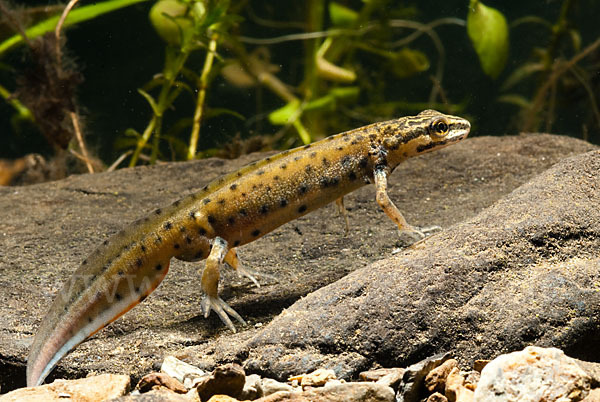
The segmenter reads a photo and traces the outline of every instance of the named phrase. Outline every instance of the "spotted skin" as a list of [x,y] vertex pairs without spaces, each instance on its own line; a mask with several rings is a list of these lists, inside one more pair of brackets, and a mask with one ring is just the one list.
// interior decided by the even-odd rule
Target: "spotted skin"
[[250,164],[205,186],[201,191],[190,195],[135,222],[105,242],[86,259],[60,291],[38,330],[29,354],[27,372],[28,386],[40,385],[53,367],[78,344],[116,319],[147,297],[160,283],[166,274],[172,257],[187,261],[207,260],[202,275],[201,285],[205,295],[202,305],[206,317],[213,309],[231,330],[236,331],[229,316],[243,323],[243,319],[218,296],[219,268],[224,262],[256,281],[239,262],[234,248],[255,240],[285,223],[335,201],[346,219],[342,196],[368,183],[375,183],[376,201],[402,231],[419,233],[409,225],[387,195],[387,176],[405,159],[453,144],[465,138],[470,130],[469,121],[427,109],[418,115],[374,124],[332,136],[315,143],[281,153]]

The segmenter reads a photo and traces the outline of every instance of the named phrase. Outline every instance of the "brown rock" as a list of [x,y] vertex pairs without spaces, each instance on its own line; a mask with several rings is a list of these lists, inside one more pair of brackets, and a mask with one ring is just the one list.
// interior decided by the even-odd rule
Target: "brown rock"
[[448,402],[448,400],[445,396],[438,392],[436,392],[434,393],[428,397],[427,402]]
[[458,367],[458,362],[454,359],[449,359],[443,363],[439,366],[430,371],[425,378],[424,384],[427,389],[431,392],[444,392],[445,387],[446,383],[446,379],[451,370]]
[[[549,225],[516,225],[513,221],[519,211],[507,210],[506,232],[490,218],[459,227],[455,224],[467,221],[564,157],[596,148],[591,144],[564,136],[528,135],[470,138],[460,144],[404,162],[389,179],[389,195],[413,225],[441,225],[445,231],[426,241],[428,260],[422,251],[403,252],[389,260],[369,265],[388,256],[396,244],[396,228],[376,205],[372,185],[359,190],[346,197],[352,231],[345,237],[343,223],[332,222],[332,209],[324,208],[299,219],[238,250],[245,265],[281,279],[274,281],[258,277],[262,286],[257,289],[223,269],[222,298],[249,321],[270,322],[284,307],[356,270],[368,267],[340,284],[348,287],[347,295],[329,291],[329,305],[314,303],[315,298],[307,299],[269,329],[237,326],[238,334],[230,334],[214,314],[206,321],[202,316],[198,293],[198,270],[203,264],[171,260],[169,275],[148,299],[87,341],[59,363],[55,375],[82,376],[89,371],[123,373],[139,378],[152,370],[159,356],[186,350],[186,361],[199,364],[210,360],[210,366],[246,359],[245,367],[281,380],[294,373],[309,372],[319,367],[335,369],[338,378],[350,379],[376,362],[389,367],[404,367],[430,354],[456,347],[455,357],[466,364],[474,358],[490,357],[521,343],[543,342],[588,352],[584,340],[593,338],[594,302],[587,298],[586,278],[581,278],[584,310],[574,309],[564,296],[558,308],[539,307],[540,320],[532,319],[538,311],[526,311],[512,324],[501,319],[515,306],[494,305],[493,300],[481,297],[497,282],[499,292],[511,290],[509,277],[532,271],[541,254],[552,248],[558,261],[577,245],[581,251],[598,249],[593,244],[594,223],[590,223],[588,233],[569,229],[579,225],[555,207],[556,219],[529,219]],[[17,188],[0,188],[0,270],[9,287],[0,287],[0,354],[10,370],[21,373],[32,337],[58,290],[93,249],[128,223],[203,187],[210,180],[268,154],[255,154],[231,161],[212,159],[141,167],[91,175],[74,176],[55,182]],[[582,192],[592,196],[587,203],[570,202],[569,208],[580,215],[585,204],[594,204],[593,193],[586,186],[588,173],[578,170]],[[556,272],[546,276],[552,286],[573,283],[557,263]],[[529,301],[550,293],[551,286],[535,289],[530,286],[531,294],[514,304],[529,306]],[[575,201],[566,188],[556,188],[566,180],[562,178],[546,188]],[[2,392],[9,392],[18,380],[4,376],[0,381]],[[497,322],[497,336],[482,336]],[[250,345],[245,341],[260,331],[261,337]],[[557,198],[535,193],[536,200]],[[469,312],[467,300],[479,303]],[[569,322],[568,330],[553,326]],[[523,271],[507,272],[518,265]],[[532,244],[527,234],[537,234]],[[567,224],[547,227],[561,221]]]
[[5,402],[16,402],[29,401],[33,402],[72,401],[102,401],[118,397],[123,395],[127,392],[130,385],[130,376],[120,375],[105,374],[96,376],[74,380],[57,380],[50,384],[34,387],[17,389],[0,397],[0,401]]
[[[472,402],[474,398],[474,392],[468,388],[464,386],[465,380],[458,368],[454,366],[451,370],[446,379],[445,394],[449,402]],[[482,401],[488,401],[483,399]]]
[[241,394],[245,383],[245,374],[243,368],[236,364],[228,364],[218,367],[208,376],[201,378],[195,387],[202,401],[206,401],[214,395],[221,394],[236,397]]
[[359,377],[362,381],[375,382],[379,384],[389,386],[396,391],[406,369],[400,368],[381,368],[360,373]]
[[151,373],[144,376],[139,382],[136,387],[141,393],[147,392],[153,389],[157,389],[163,387],[168,389],[177,393],[184,394],[188,392],[187,388],[180,382],[174,378],[170,376],[165,373]]

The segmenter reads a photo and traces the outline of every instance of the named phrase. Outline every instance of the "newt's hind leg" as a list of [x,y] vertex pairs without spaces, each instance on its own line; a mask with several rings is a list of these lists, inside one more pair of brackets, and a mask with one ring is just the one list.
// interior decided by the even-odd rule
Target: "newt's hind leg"
[[202,304],[202,308],[206,319],[209,315],[211,310],[214,310],[231,331],[236,332],[235,328],[228,315],[230,315],[241,323],[245,325],[246,323],[240,315],[218,296],[218,286],[220,274],[219,268],[228,250],[227,242],[223,239],[219,237],[214,238],[211,251],[206,261],[206,265],[202,273],[202,289],[205,294]]
[[233,268],[237,272],[239,276],[244,276],[248,278],[258,287],[260,287],[260,283],[258,281],[254,276],[261,276],[273,279],[275,279],[273,276],[261,273],[243,265],[240,261],[237,254],[236,250],[233,248],[229,250],[224,259],[224,262]]
[[349,222],[346,208],[345,208],[343,200],[343,196],[335,200],[339,212],[342,216],[344,220],[345,224],[345,234],[348,235],[349,231]]

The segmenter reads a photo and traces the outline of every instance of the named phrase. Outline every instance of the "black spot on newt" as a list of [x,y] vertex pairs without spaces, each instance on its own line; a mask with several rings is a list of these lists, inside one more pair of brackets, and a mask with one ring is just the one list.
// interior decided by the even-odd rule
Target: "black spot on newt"
[[211,202],[212,201],[208,198],[206,198],[203,200],[203,204],[205,205]]
[[243,216],[247,216],[247,212],[246,209],[240,209],[239,212],[240,215]]
[[136,265],[139,267],[141,267],[143,263],[142,259],[140,258],[139,257],[136,261]]
[[235,246],[233,247],[235,247],[239,246],[241,242],[240,240],[236,240],[233,245]]
[[281,164],[280,167],[283,171],[284,170],[287,168],[287,164]]
[[212,215],[208,215],[207,219],[209,223],[214,224],[216,221],[215,217]]
[[257,229],[252,232],[252,236],[257,237],[260,233],[261,232]]
[[311,146],[311,144],[308,144],[304,146],[303,149],[309,149]]
[[262,205],[260,209],[260,213],[264,215],[265,214],[267,214],[269,209],[267,205]]
[[157,271],[161,271],[162,270],[162,266],[161,264],[157,264],[155,267],[156,272]]
[[181,246],[177,243],[175,243],[173,247],[176,249],[179,249],[180,247]]
[[279,204],[281,208],[282,206],[282,208],[287,206],[288,204],[288,200],[284,198],[282,198]]
[[163,211],[159,208],[160,209],[156,209],[155,212],[156,215],[160,215],[162,212]]
[[317,156],[317,152],[313,152],[315,151],[311,152],[310,156],[311,158],[315,158]]
[[237,184],[233,184],[229,187],[232,191],[236,190],[237,186]]
[[302,213],[306,211],[307,210],[307,206],[305,205],[301,205],[298,209],[298,213]]
[[167,230],[170,230],[172,228],[172,224],[171,222],[167,222],[164,224],[164,228]]
[[201,227],[198,229],[198,233],[203,236],[206,235],[207,232],[205,228]]
[[228,222],[231,226],[232,225],[235,223],[235,218],[231,216],[228,218]]

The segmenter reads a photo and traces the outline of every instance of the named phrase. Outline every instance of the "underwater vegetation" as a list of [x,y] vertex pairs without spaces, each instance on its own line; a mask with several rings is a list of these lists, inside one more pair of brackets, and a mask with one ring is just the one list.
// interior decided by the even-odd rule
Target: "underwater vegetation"
[[400,2],[392,0],[276,2],[212,0],[110,0],[92,3],[73,1],[52,6],[0,0],[0,124],[3,158],[17,158],[29,153],[66,156],[60,162],[88,172],[160,161],[187,160],[216,155],[228,157],[263,149],[292,147],[366,123],[418,112],[428,107],[470,118],[474,126],[473,134],[499,134],[540,131],[564,133],[600,144],[600,113],[598,105],[600,78],[600,35],[594,31],[593,13],[600,7],[591,1],[564,0],[543,4],[544,15],[531,6],[511,7],[499,1],[453,0],[442,7],[436,2]]

